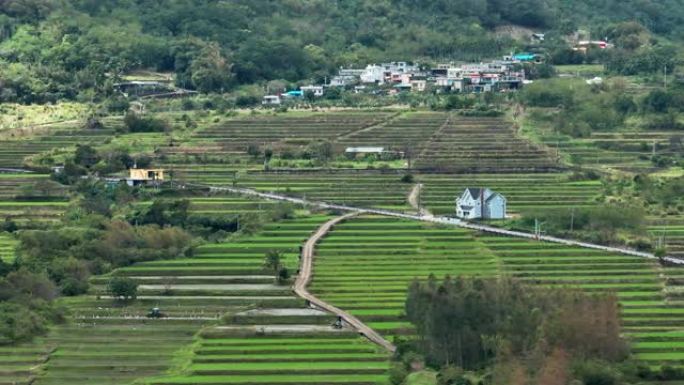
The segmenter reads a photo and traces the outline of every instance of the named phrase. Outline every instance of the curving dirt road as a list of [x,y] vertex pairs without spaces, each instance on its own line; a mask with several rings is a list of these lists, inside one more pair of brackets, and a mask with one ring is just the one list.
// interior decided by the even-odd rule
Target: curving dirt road
[[340,317],[348,324],[371,341],[381,346],[392,353],[396,351],[396,347],[390,342],[385,339],[378,333],[366,325],[356,317],[345,311],[323,301],[313,295],[308,291],[307,287],[311,281],[313,273],[313,261],[316,244],[331,230],[333,226],[358,214],[358,211],[332,219],[321,226],[307,241],[302,250],[300,270],[294,285],[294,290],[297,295],[307,300],[316,307],[323,309]]

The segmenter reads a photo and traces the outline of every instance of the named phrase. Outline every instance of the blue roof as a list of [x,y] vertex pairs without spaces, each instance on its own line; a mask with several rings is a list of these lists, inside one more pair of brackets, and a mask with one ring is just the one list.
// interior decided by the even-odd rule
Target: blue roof
[[515,60],[526,61],[534,60],[536,55],[528,53],[522,53],[524,54],[519,54],[513,55],[513,59]]
[[293,96],[303,96],[303,92],[299,90],[292,90],[294,91],[289,91],[284,95]]

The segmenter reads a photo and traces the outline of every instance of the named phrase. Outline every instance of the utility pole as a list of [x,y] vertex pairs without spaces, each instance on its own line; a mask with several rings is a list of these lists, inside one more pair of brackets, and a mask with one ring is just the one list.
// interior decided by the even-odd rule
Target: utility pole
[[534,231],[536,240],[540,240],[541,238],[542,230],[541,230],[543,222],[539,222],[539,221],[536,217],[535,219],[535,231]]
[[666,91],[667,89],[667,65],[664,65],[664,73],[663,71],[664,79],[664,87]]
[[422,184],[418,184],[417,198],[418,214],[422,216]]
[[574,222],[575,212],[575,208],[573,207],[571,211],[571,215],[570,230],[571,232],[574,231]]

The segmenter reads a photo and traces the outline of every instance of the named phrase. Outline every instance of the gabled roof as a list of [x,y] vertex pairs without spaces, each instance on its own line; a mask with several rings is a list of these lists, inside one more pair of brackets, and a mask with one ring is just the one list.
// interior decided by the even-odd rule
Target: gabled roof
[[471,196],[472,197],[478,199],[482,191],[482,189],[480,188],[467,188],[466,190],[468,191]]

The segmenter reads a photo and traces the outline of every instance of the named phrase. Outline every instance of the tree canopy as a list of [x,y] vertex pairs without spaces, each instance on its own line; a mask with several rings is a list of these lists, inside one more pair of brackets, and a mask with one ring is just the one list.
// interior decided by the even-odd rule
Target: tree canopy
[[[47,102],[62,98],[88,98],[95,94],[106,94],[118,77],[130,70],[141,69],[175,72],[178,85],[206,92],[226,91],[235,85],[281,79],[291,81],[323,79],[341,66],[364,65],[370,62],[390,60],[437,60],[452,59],[477,60],[502,54],[515,47],[509,35],[492,33],[496,27],[514,25],[546,31],[570,32],[587,25],[596,36],[616,37],[621,48],[635,48],[641,29],[610,26],[619,21],[634,21],[654,32],[677,36],[684,24],[684,0],[607,0],[599,3],[588,0],[561,1],[557,0],[441,0],[428,2],[415,0],[292,1],[246,0],[229,1],[199,0],[140,1],[136,0],[1,0],[0,9],[0,101]],[[629,72],[640,66],[637,60],[624,66],[618,57],[614,64],[619,72]]]

